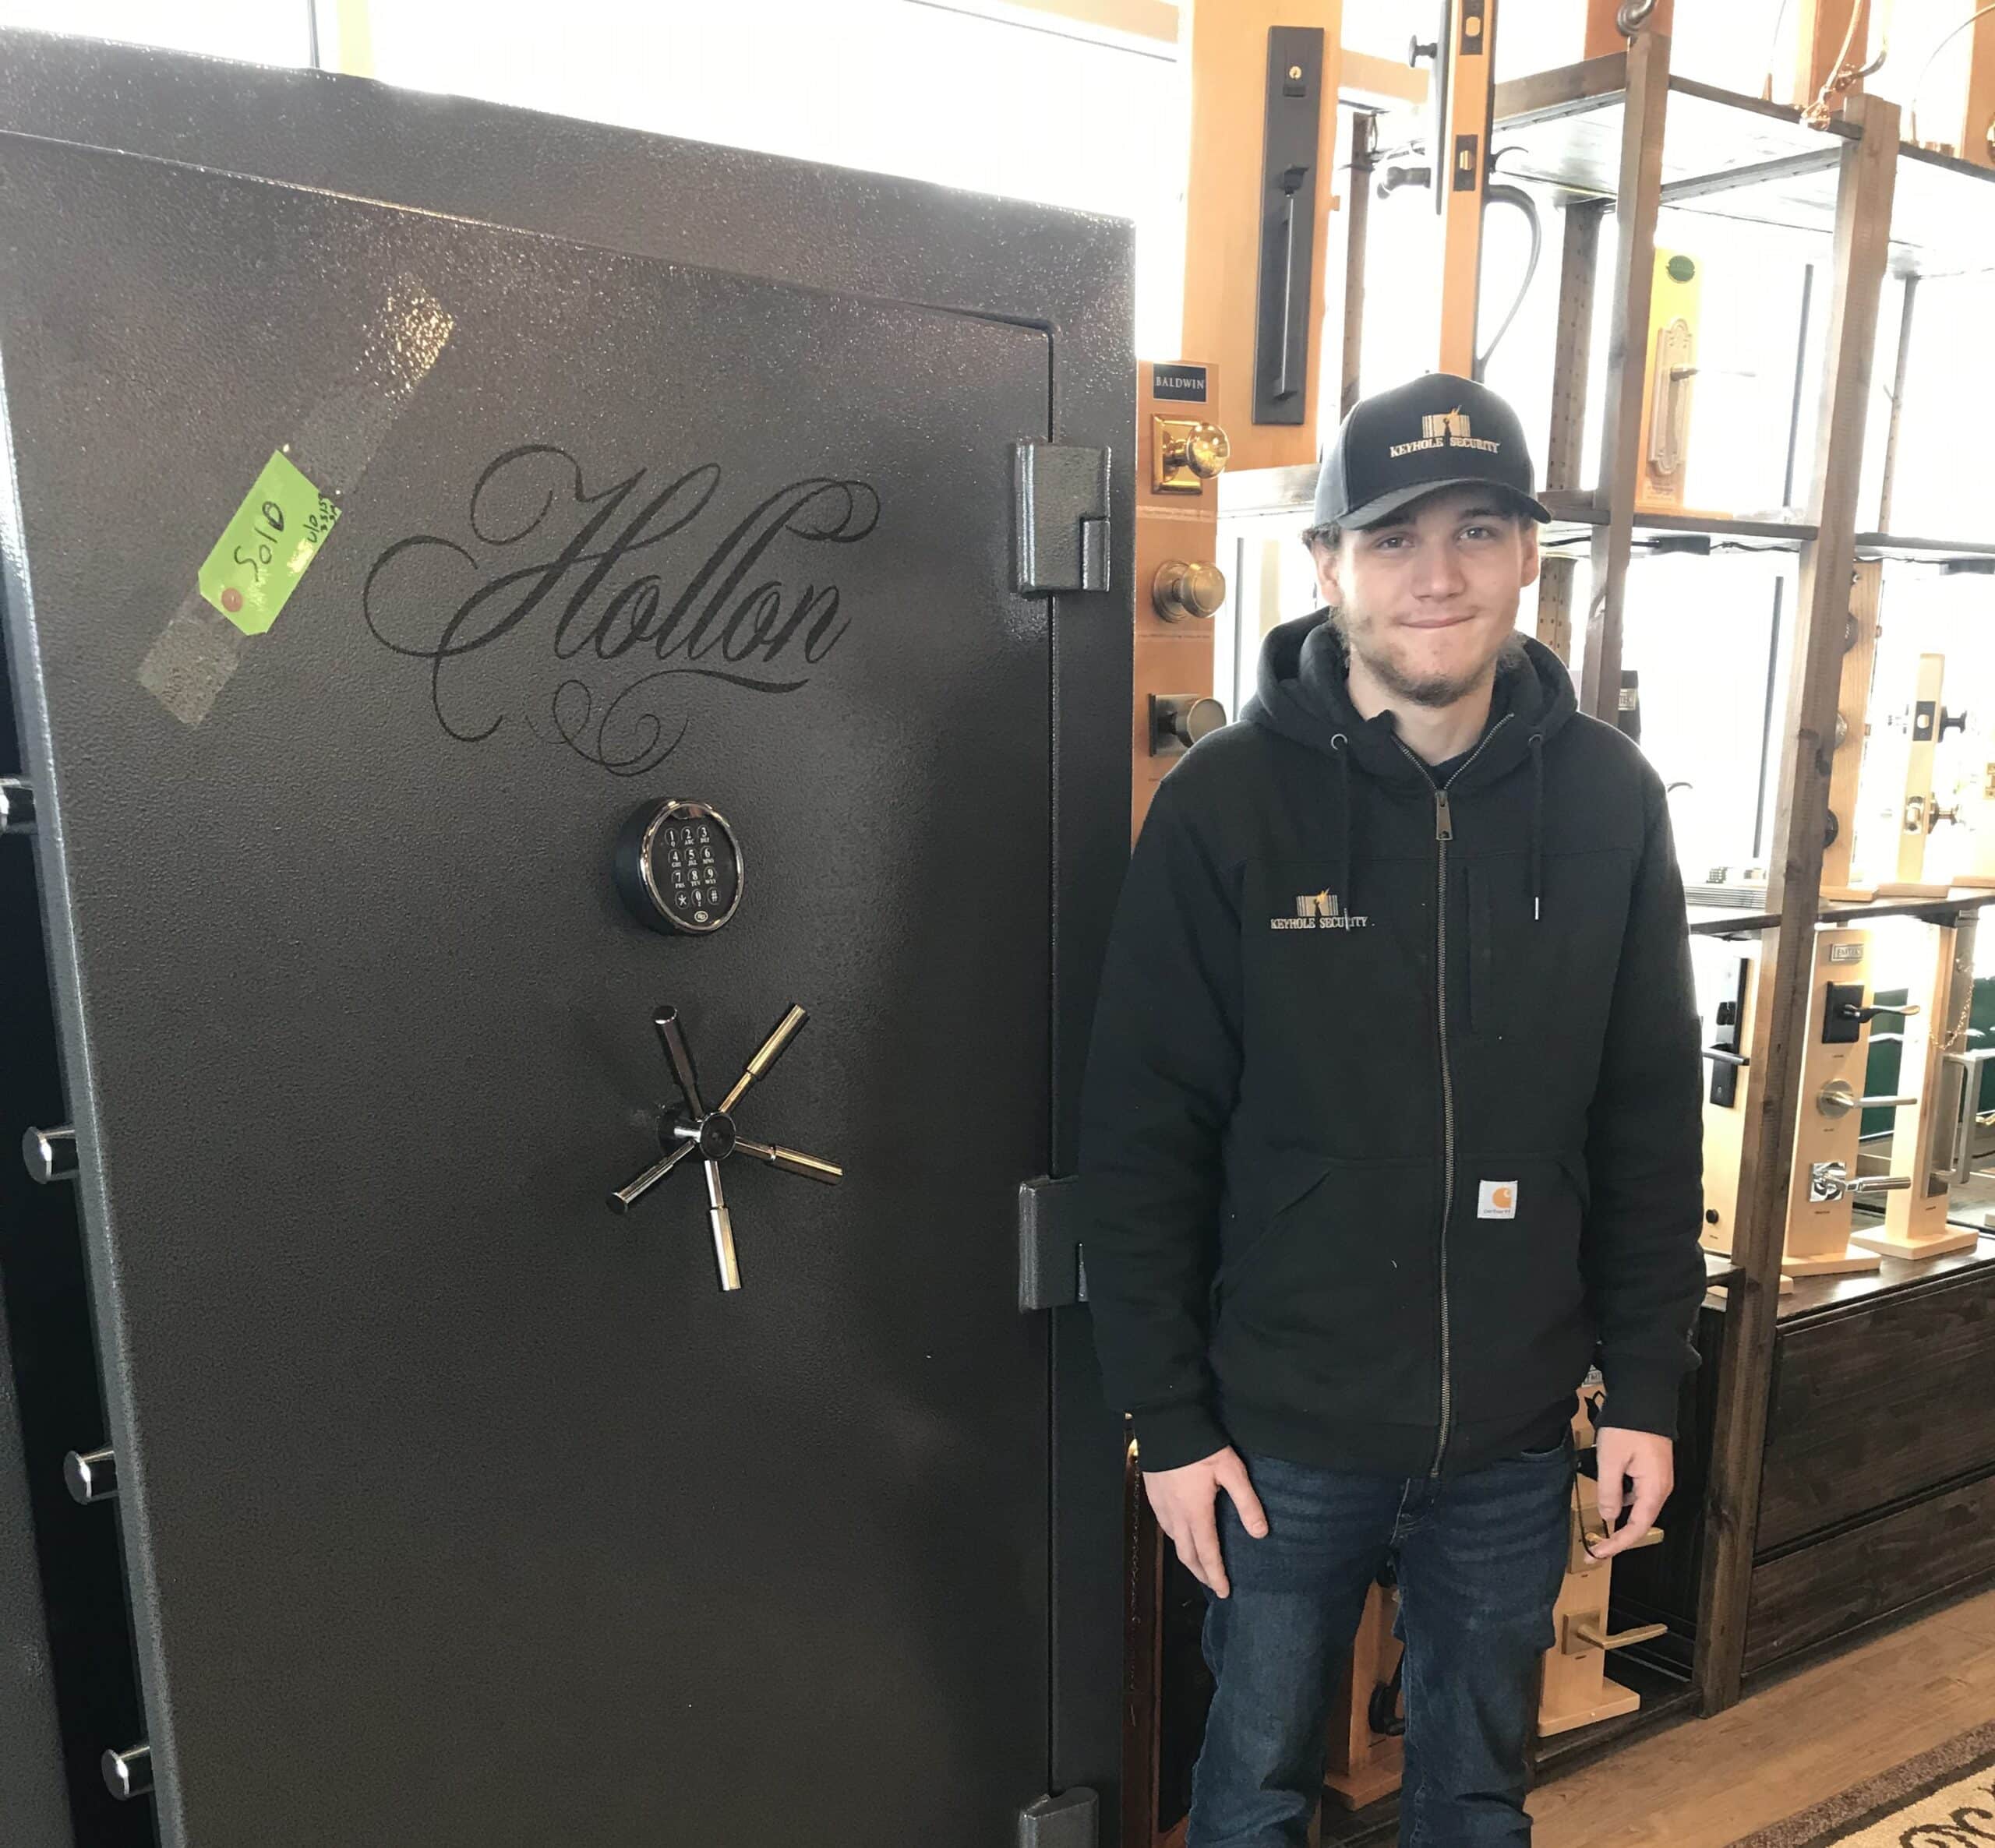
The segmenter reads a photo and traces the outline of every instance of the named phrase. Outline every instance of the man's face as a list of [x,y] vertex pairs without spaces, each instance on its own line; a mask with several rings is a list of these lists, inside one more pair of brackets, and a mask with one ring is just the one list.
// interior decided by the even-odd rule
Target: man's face
[[1441,708],[1454,704],[1481,684],[1513,631],[1521,590],[1537,579],[1540,563],[1535,524],[1517,511],[1499,492],[1472,486],[1439,490],[1365,530],[1344,531],[1333,550],[1318,542],[1314,547],[1319,585],[1354,654],[1390,693],[1416,704]]

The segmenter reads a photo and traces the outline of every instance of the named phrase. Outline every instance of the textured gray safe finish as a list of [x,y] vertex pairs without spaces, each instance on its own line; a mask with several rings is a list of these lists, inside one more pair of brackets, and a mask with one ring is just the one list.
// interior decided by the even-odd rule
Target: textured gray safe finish
[[[810,1817],[862,1818],[865,1839],[1001,1841],[1047,1777],[1047,1334],[1014,1309],[1013,1191],[1049,1161],[1049,607],[1006,592],[1010,444],[1050,433],[1045,331],[662,264],[132,159],[9,140],[0,150],[0,344],[16,475],[9,608],[34,764],[58,820],[43,852],[106,1335],[165,1836],[170,1843],[772,1841]],[[338,397],[382,309],[412,280],[455,319],[290,605],[190,727],[139,686],[136,672],[267,454]],[[718,1295],[692,1173],[620,1223],[600,1201],[655,1151],[649,1110],[666,1089],[648,1014],[674,1003],[717,1089],[793,998],[814,1021],[742,1111],[744,1130],[845,1162],[840,1190],[729,1165],[745,1290]],[[673,600],[758,502],[817,479],[839,483],[733,587],[722,616],[768,581],[783,610],[839,587],[814,660],[754,646],[755,609],[725,644],[727,681],[619,651],[640,606],[609,599],[646,571]],[[621,913],[607,880],[609,841],[634,798],[670,793],[715,802],[743,836],[748,893],[736,924],[708,943],[659,940]],[[553,560],[614,488],[643,471],[626,510],[698,468],[711,501],[606,579],[569,631],[553,598],[478,649],[451,651],[448,624],[496,577]]]
[[[962,310],[1048,330],[1053,440],[1111,450],[1111,591],[1052,598],[1051,1173],[1071,1174],[1075,1162],[1079,1088],[1098,968],[1127,852],[1132,545],[1132,251],[1127,227],[1076,214],[344,77],[175,55],[92,40],[0,30],[0,128],[180,160],[788,282]],[[1086,1784],[1103,1792],[1103,1836],[1113,1839],[1120,1756],[1121,1427],[1102,1404],[1086,1310],[1051,1311],[1053,1638],[1050,1788]]]

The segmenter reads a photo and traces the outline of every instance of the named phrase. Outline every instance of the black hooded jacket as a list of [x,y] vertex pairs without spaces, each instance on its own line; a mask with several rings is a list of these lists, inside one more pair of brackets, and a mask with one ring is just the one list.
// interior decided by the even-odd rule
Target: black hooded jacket
[[1700,1056],[1683,898],[1661,784],[1633,743],[1577,711],[1565,667],[1534,640],[1499,669],[1489,724],[1476,748],[1435,776],[1399,738],[1389,714],[1362,720],[1349,700],[1342,644],[1321,612],[1273,631],[1243,719],[1203,739],[1160,785],[1129,866],[1104,968],[1082,1105],[1081,1170],[1089,1296],[1110,1402],[1133,1414],[1144,1469],[1173,1469],[1231,1444],[1306,1464],[1408,1476],[1459,1473],[1515,1449],[1555,1442],[1590,1363],[1603,1370],[1606,1424],[1670,1435],[1705,1275],[1700,1251]]

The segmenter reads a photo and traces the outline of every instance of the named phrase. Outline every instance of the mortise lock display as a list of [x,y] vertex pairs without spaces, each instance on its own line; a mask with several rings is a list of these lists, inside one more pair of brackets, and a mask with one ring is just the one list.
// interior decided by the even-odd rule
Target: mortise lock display
[[1866,983],[1857,982],[1829,984],[1820,1038],[1824,1044],[1856,1044],[1863,1026],[1877,1016],[1885,1014],[1906,1017],[1916,1017],[1921,1010],[1917,1004],[1896,1006],[1864,1003]]
[[1153,419],[1153,489],[1159,492],[1195,493],[1200,492],[1205,482],[1223,472],[1230,457],[1230,441],[1222,428],[1202,421],[1157,416]]
[[736,1152],[803,1177],[834,1185],[844,1177],[841,1167],[786,1148],[750,1141],[739,1134],[731,1114],[747,1091],[774,1066],[808,1019],[804,1008],[793,1003],[753,1057],[716,1109],[709,1110],[703,1103],[690,1050],[684,1040],[676,1008],[660,1007],[653,1022],[683,1107],[660,1110],[658,1137],[666,1152],[662,1159],[609,1196],[609,1205],[617,1214],[627,1214],[683,1161],[696,1153],[702,1159],[709,1202],[708,1217],[721,1288],[729,1293],[741,1287],[731,1220],[722,1184],[720,1164]]
[[613,873],[618,891],[634,917],[649,928],[666,934],[710,935],[729,923],[740,905],[745,873],[739,840],[726,820],[708,804],[682,800],[648,801],[630,814],[614,849]]
[[1166,622],[1176,622],[1187,618],[1210,619],[1223,604],[1227,587],[1224,575],[1215,564],[1171,559],[1160,565],[1152,583],[1153,602],[1157,615]]

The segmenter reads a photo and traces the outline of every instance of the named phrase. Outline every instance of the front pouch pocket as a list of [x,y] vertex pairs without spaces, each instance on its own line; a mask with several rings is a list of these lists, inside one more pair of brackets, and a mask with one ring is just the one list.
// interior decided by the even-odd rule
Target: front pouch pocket
[[1457,1190],[1449,1234],[1450,1364],[1457,1403],[1467,1418],[1493,1419],[1541,1410],[1580,1384],[1591,1356],[1594,1338],[1580,1266],[1580,1242],[1584,1209],[1584,1173],[1576,1161],[1555,1155],[1464,1155],[1458,1161]]
[[1223,1257],[1216,1284],[1212,1364],[1223,1395],[1298,1419],[1413,1420],[1432,1417],[1436,1398],[1438,1188],[1434,1162],[1426,1159],[1358,1162],[1294,1149],[1267,1152],[1255,1161],[1243,1193],[1262,1204],[1243,1213],[1239,1244]]

